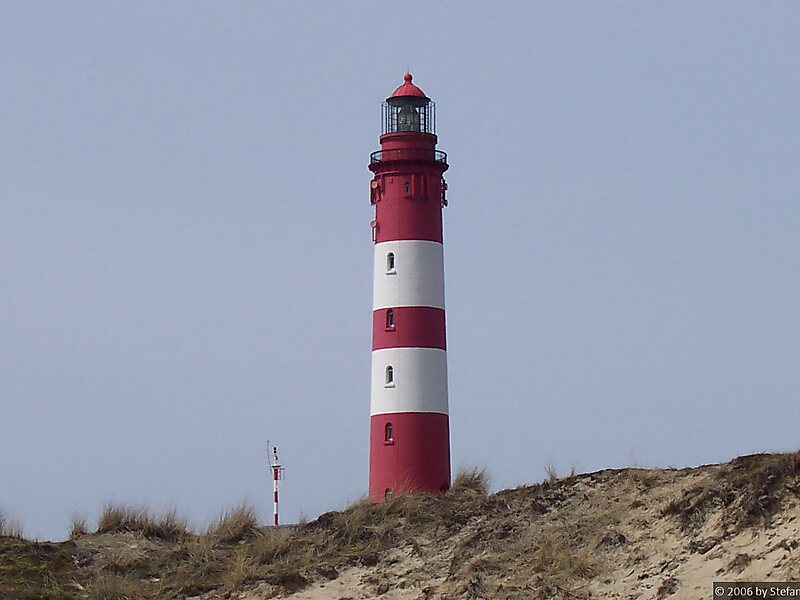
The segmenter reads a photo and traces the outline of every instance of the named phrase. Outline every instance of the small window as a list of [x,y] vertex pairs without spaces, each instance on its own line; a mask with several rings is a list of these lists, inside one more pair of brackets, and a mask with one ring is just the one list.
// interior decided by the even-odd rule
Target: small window
[[393,494],[391,488],[387,488],[385,491],[385,499],[387,500],[392,497]]
[[394,385],[394,371],[392,365],[386,367],[385,372],[385,384],[388,388]]
[[405,192],[406,194],[410,194],[410,189],[411,187],[410,182],[406,182],[405,185]]
[[389,329],[394,329],[395,325],[394,317],[394,313],[393,309],[387,309],[386,314],[386,328]]
[[389,442],[393,441],[393,426],[391,422],[387,422],[385,426],[385,442]]
[[388,252],[386,258],[386,269],[387,273],[395,273],[395,256],[393,252]]

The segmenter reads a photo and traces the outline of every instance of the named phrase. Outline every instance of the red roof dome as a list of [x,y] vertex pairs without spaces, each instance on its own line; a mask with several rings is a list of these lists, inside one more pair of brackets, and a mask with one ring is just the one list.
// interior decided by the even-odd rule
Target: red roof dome
[[389,98],[398,97],[406,97],[410,96],[424,98],[428,98],[421,89],[412,83],[412,76],[409,72],[404,75],[404,83],[395,89]]

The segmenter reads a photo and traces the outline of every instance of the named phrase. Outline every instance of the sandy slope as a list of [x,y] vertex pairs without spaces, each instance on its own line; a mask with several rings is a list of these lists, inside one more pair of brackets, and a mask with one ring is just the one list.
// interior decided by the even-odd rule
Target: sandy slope
[[[433,598],[539,598],[710,599],[713,580],[782,581],[800,578],[800,536],[798,530],[800,511],[795,474],[772,483],[766,475],[764,487],[749,495],[745,485],[758,485],[762,473],[745,465],[741,472],[721,472],[719,465],[685,470],[652,471],[636,469],[596,473],[554,483],[533,493],[531,488],[501,492],[483,505],[465,525],[451,535],[437,535],[436,530],[421,533],[391,551],[373,567],[355,566],[342,570],[334,580],[315,583],[300,592],[285,596],[297,600],[332,600],[378,598],[405,600]],[[667,509],[674,501],[698,494],[710,497],[684,512]],[[261,589],[238,596],[249,599],[274,597],[276,590]],[[770,518],[766,509],[776,494],[784,500]],[[745,515],[754,507],[761,518],[751,522]]]
[[435,496],[399,496],[379,506],[360,502],[343,511],[327,513],[296,531],[243,529],[231,540],[212,534],[165,537],[136,530],[82,536],[73,541],[55,544],[0,537],[0,598],[86,599],[193,598],[197,600],[289,598],[296,600],[339,600],[514,599],[518,598],[572,600],[593,598],[710,600],[713,580],[757,580],[780,581],[800,579],[800,454],[744,456],[726,464],[679,470],[622,469],[583,474],[488,495],[480,472],[459,478],[449,493]]

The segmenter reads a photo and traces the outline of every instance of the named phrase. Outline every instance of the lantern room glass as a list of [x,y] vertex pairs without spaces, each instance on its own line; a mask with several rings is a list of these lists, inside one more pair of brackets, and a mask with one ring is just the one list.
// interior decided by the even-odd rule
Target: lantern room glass
[[384,102],[382,106],[382,134],[400,132],[418,132],[435,134],[435,103],[426,98],[410,97],[393,97]]

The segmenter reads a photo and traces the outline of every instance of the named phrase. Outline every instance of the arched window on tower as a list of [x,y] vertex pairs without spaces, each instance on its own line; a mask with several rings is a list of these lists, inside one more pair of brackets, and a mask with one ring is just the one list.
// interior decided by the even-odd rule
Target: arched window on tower
[[386,270],[387,274],[391,274],[395,273],[395,256],[393,252],[389,252],[386,256]]
[[391,422],[387,422],[385,425],[385,442],[392,442],[394,438],[393,437],[393,426]]
[[386,314],[386,329],[395,329],[394,313],[393,309],[387,309]]
[[394,368],[390,365],[385,368],[385,387],[394,387]]

